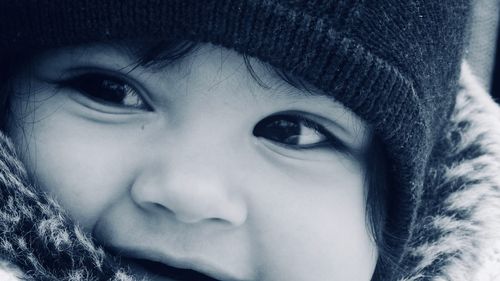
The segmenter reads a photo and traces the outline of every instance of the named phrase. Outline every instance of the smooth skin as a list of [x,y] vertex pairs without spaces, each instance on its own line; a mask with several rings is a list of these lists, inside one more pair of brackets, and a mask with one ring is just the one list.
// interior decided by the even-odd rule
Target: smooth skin
[[[107,45],[93,45],[52,50],[35,57],[14,79],[7,130],[13,139],[30,173],[39,186],[57,199],[74,219],[108,249],[130,259],[130,265],[139,274],[145,274],[151,280],[171,280],[144,269],[131,259],[144,259],[195,270],[220,280],[279,281],[370,280],[377,260],[377,249],[369,233],[365,210],[364,162],[357,155],[369,146],[369,129],[363,121],[329,97],[297,89],[283,82],[264,65],[252,59],[254,70],[268,87],[261,87],[247,70],[242,56],[232,51],[211,45],[204,45],[180,60],[163,67],[148,67],[134,64],[138,59],[124,49]],[[343,144],[344,149],[337,149],[330,140],[332,136]],[[102,93],[122,93],[119,99]]]

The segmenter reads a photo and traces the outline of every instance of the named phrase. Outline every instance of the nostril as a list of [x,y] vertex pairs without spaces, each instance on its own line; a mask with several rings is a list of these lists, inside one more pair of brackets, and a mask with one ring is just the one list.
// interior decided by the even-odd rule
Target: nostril
[[159,210],[173,212],[170,209],[161,204],[157,203],[152,203],[152,204],[154,207],[155,208]]
[[174,211],[166,206],[162,204],[154,202],[148,202],[145,204],[141,204],[143,209],[145,209],[149,212],[154,213],[158,213],[158,214],[162,213],[170,215],[175,215]]
[[226,224],[229,223],[228,221],[220,218],[211,218],[210,220],[214,222],[223,224],[226,223]]

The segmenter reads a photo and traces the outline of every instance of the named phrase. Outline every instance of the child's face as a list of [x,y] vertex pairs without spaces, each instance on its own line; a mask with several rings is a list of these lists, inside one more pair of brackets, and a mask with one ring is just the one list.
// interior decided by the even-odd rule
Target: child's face
[[143,269],[144,259],[195,270],[220,280],[289,281],[318,280],[370,280],[376,261],[376,247],[369,234],[365,210],[364,164],[358,156],[368,145],[368,129],[360,119],[327,97],[298,90],[286,84],[261,65],[254,63],[254,70],[270,88],[261,87],[249,73],[242,57],[234,52],[206,44],[181,60],[164,67],[152,69],[134,64],[136,58],[121,49],[103,45],[95,45],[51,51],[38,57],[14,79],[14,92],[11,96],[11,113],[8,128],[30,172],[40,186],[59,200],[73,218],[111,250],[125,257],[135,271],[147,274],[153,280],[177,280],[173,277],[153,276],[160,271]]

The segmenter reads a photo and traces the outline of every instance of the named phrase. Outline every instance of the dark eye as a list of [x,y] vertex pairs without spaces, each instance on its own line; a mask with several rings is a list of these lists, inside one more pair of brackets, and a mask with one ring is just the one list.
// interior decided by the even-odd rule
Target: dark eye
[[340,140],[330,133],[321,125],[313,121],[298,115],[291,115],[281,114],[267,117],[262,120],[254,127],[253,134],[257,137],[261,137],[281,145],[296,149],[302,149],[324,147],[332,147],[339,150],[344,150],[345,146]]
[[95,101],[109,105],[150,111],[151,107],[146,103],[135,88],[122,79],[111,75],[98,73],[86,73],[61,82],[62,86],[71,88],[76,90]]

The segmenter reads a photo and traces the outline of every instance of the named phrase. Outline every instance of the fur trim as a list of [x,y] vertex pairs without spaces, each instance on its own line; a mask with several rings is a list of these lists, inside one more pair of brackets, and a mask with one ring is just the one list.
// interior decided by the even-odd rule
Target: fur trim
[[1,260],[3,261],[0,261],[0,280],[5,281],[21,281],[24,274],[20,271],[18,267],[9,262],[5,261]]
[[412,249],[406,261],[410,264],[412,260],[417,262],[413,263],[409,273],[400,281],[432,280],[437,281],[469,281],[476,280],[487,281],[500,280],[500,110],[498,106],[482,88],[476,78],[471,74],[468,65],[463,63],[460,83],[462,88],[458,94],[454,111],[451,117],[451,123],[438,149],[446,147],[445,152],[436,152],[442,162],[427,172],[431,177],[425,189],[423,210],[419,212],[418,224],[415,230],[420,235],[414,235],[416,241],[411,241]]
[[[497,105],[479,84],[466,64],[463,69],[462,84],[468,86],[470,90],[464,90],[464,93],[477,93],[477,95],[463,97],[463,109],[459,118],[465,119],[468,115],[478,117],[471,119],[471,128],[475,128],[474,132],[470,135],[475,136],[485,153],[483,159],[478,159],[470,165],[474,167],[480,167],[476,170],[482,170],[481,174],[477,174],[477,181],[482,181],[482,184],[478,183],[475,189],[478,189],[481,197],[476,195],[475,202],[469,202],[476,206],[472,216],[472,224],[476,224],[482,226],[481,230],[478,234],[477,250],[481,253],[478,257],[478,266],[476,271],[472,280],[480,280],[489,281],[500,280],[500,109]],[[468,194],[459,194],[453,199],[457,202],[466,201]],[[460,274],[460,270],[463,266],[456,269],[450,266],[449,270]]]

